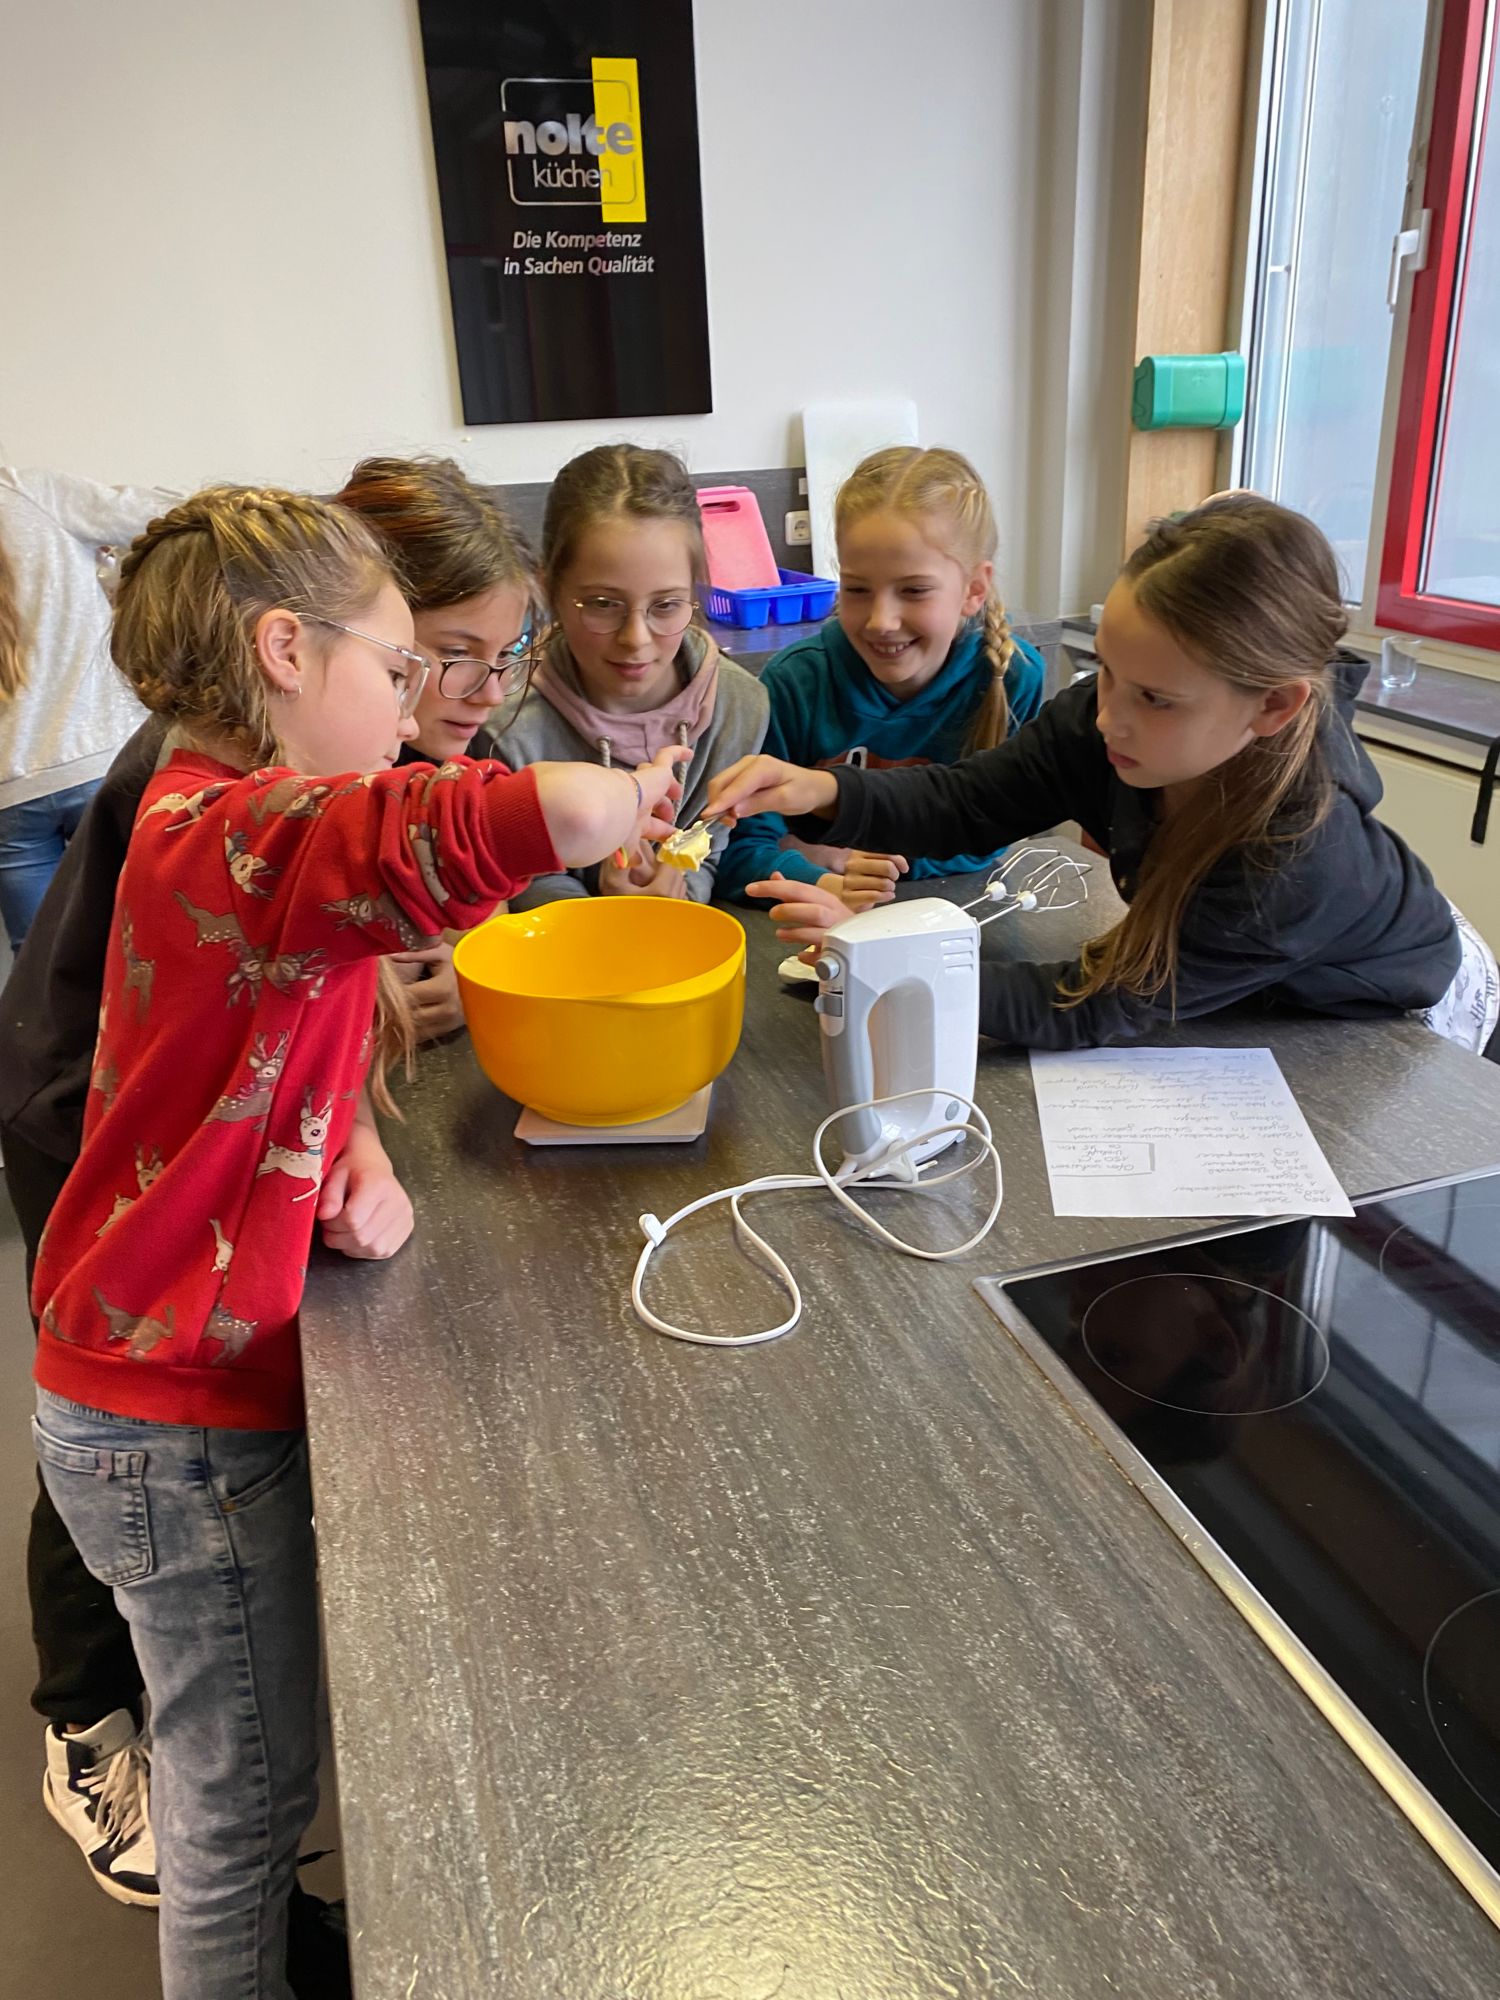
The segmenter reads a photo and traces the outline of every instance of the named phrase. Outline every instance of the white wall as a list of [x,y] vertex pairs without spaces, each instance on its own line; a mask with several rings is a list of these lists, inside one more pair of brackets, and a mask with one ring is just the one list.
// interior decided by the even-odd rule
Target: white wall
[[[1120,508],[1107,495],[1130,358],[1113,347],[1133,279],[1094,257],[1139,157],[1144,0],[697,0],[697,42],[715,414],[649,423],[461,427],[415,6],[404,0],[49,1],[7,7],[0,110],[0,458],[182,487],[221,477],[333,486],[366,450],[449,449],[491,480],[540,480],[586,444],[624,434],[674,443],[697,470],[800,463],[799,406],[815,398],[899,391],[917,399],[924,438],[968,450],[996,492],[1009,593],[1038,614],[1096,595],[1118,554]],[[1097,490],[1072,502],[1067,481],[1080,458]],[[1088,93],[1109,100],[1101,142]],[[1095,287],[1080,321],[1074,280]]]

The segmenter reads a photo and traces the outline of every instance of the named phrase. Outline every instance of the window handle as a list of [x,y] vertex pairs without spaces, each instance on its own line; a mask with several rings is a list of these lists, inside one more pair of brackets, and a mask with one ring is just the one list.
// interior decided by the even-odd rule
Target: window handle
[[1409,266],[1414,273],[1424,270],[1427,258],[1432,210],[1424,208],[1420,212],[1416,226],[1402,229],[1393,238],[1388,280],[1387,299],[1388,308],[1394,312],[1397,305],[1403,268]]

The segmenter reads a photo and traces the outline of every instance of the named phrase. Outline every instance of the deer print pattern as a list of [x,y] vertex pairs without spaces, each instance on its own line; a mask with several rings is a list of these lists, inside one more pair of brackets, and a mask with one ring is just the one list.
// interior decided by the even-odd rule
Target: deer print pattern
[[198,945],[225,943],[238,947],[246,947],[246,941],[239,921],[232,911],[219,914],[202,909],[193,904],[182,890],[176,890],[174,894],[175,899],[196,926]]
[[408,826],[408,837],[422,882],[433,900],[440,908],[450,900],[450,894],[441,878],[436,831],[429,826],[414,824]]
[[[154,1148],[148,1160],[140,1146],[135,1149],[136,1173],[138,1192],[142,1194],[159,1178],[164,1170],[164,1163],[159,1151]],[[110,1213],[96,1232],[96,1236],[102,1237],[134,1203],[136,1196],[120,1194],[116,1196]]]
[[386,926],[394,932],[405,950],[431,941],[407,917],[387,890],[377,896],[367,892],[323,904],[323,909],[338,919],[338,928],[342,930],[354,925],[365,929],[377,924]]
[[218,1366],[238,1358],[253,1337],[259,1321],[235,1317],[222,1306],[216,1306],[210,1316],[204,1330],[205,1336],[222,1342],[220,1353],[215,1357],[213,1365]]
[[257,824],[263,826],[270,817],[278,815],[293,819],[317,817],[335,788],[323,782],[311,783],[299,777],[286,777],[251,795],[249,802],[250,811]]
[[220,1221],[211,1217],[210,1225],[215,1239],[215,1250],[212,1267],[213,1274],[220,1276],[227,1275],[233,1255],[234,1245],[224,1234]]
[[328,968],[327,954],[320,949],[266,957],[260,949],[250,945],[234,912],[215,913],[199,908],[180,890],[173,892],[176,900],[196,926],[198,944],[227,944],[238,962],[226,981],[231,1005],[247,994],[253,1003],[258,997],[264,980],[280,992],[289,992],[304,979],[313,981],[308,997],[315,999],[320,995]]
[[143,1021],[149,1011],[152,998],[155,969],[155,961],[137,955],[134,948],[134,926],[129,914],[121,909],[121,944],[126,969],[123,984],[126,993],[134,991],[137,996],[137,1021]]
[[225,832],[225,856],[231,879],[244,893],[269,900],[272,892],[258,881],[258,877],[264,874],[273,878],[280,873],[261,857],[249,850],[247,834],[241,829],[232,830],[226,821]]
[[182,814],[181,819],[165,829],[168,833],[182,829],[200,818],[207,807],[232,787],[229,781],[223,781],[209,785],[192,794],[174,792],[165,794],[141,814],[142,821],[157,814]]
[[255,1033],[253,1046],[246,1059],[251,1074],[231,1093],[220,1097],[209,1115],[212,1119],[232,1123],[254,1120],[259,1130],[264,1130],[271,1107],[274,1090],[283,1070],[290,1039],[289,1032],[279,1032],[273,1041],[267,1033]]
[[133,1314],[109,1303],[95,1286],[93,1296],[110,1329],[109,1338],[113,1341],[126,1343],[131,1359],[144,1359],[161,1343],[171,1339],[174,1334],[175,1309],[169,1304],[164,1320]]
[[280,992],[287,993],[302,981],[310,981],[308,997],[315,1000],[321,996],[328,969],[327,954],[320,949],[299,953],[287,953],[267,958],[247,945],[237,952],[239,962],[228,978],[227,983],[231,1004],[247,993],[253,1001],[258,998],[263,979]]
[[100,1091],[106,1113],[112,1108],[118,1091],[119,1077],[117,1065],[111,1060],[97,1061],[91,1076],[91,1087]]
[[305,1192],[292,1198],[298,1202],[313,1198],[321,1184],[324,1150],[334,1106],[331,1096],[320,1106],[315,1105],[313,1091],[305,1091],[300,1117],[301,1150],[274,1144],[270,1145],[257,1168],[257,1178],[273,1172],[280,1172],[295,1180],[309,1180],[313,1185]]

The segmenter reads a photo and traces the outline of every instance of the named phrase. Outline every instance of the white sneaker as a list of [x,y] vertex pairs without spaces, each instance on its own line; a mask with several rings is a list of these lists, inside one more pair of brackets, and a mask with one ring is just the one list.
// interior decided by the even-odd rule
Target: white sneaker
[[63,1735],[54,1723],[46,1730],[47,1766],[42,1789],[45,1808],[85,1854],[97,1884],[116,1901],[155,1908],[160,1902],[155,1846],[149,1818],[149,1756],[130,1711],[119,1708],[87,1731]]

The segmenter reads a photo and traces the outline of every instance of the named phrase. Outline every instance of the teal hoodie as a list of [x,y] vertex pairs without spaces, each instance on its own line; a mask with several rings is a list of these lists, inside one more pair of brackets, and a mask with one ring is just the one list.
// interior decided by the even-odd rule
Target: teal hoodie
[[[958,763],[966,735],[989,684],[990,668],[982,649],[982,621],[972,619],[959,634],[944,665],[930,684],[909,700],[899,700],[874,678],[834,617],[815,634],[775,655],[761,678],[771,704],[764,753],[804,766]],[[744,901],[746,885],[777,873],[799,881],[816,882],[826,870],[794,848],[782,846],[788,828],[780,815],[762,814],[738,824],[718,865],[717,893]],[[1036,650],[1019,637],[1005,678],[1011,733],[1033,717],[1043,704],[1044,664]],[[999,854],[909,857],[913,879],[980,870],[994,864]]]

